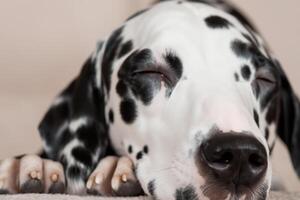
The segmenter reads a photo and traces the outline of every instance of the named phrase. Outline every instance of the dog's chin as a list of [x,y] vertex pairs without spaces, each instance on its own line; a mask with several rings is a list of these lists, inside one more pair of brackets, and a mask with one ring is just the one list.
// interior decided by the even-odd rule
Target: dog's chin
[[204,186],[202,188],[202,194],[206,197],[211,200],[240,200],[263,200],[267,199],[268,190],[268,186],[267,184],[263,184],[257,185],[254,189],[253,187],[241,186],[236,186],[232,184],[228,186],[221,186],[217,184],[216,185]]

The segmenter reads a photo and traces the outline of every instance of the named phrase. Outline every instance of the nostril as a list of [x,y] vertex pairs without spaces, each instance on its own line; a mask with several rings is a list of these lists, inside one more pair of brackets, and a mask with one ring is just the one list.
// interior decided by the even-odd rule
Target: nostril
[[256,153],[254,153],[249,156],[249,160],[248,161],[251,166],[255,168],[260,168],[265,166],[266,162],[265,158],[264,158],[260,155]]
[[231,163],[233,159],[233,154],[230,152],[223,152],[225,153],[217,154],[212,162],[214,163],[223,164],[225,165]]

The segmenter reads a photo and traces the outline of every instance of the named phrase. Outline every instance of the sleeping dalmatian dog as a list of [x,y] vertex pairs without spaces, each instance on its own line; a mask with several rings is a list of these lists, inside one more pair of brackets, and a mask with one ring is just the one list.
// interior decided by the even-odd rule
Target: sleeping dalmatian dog
[[108,196],[131,196],[143,194],[151,195],[156,199],[194,200],[201,199],[266,199],[270,190],[271,176],[270,155],[274,146],[275,139],[278,135],[288,147],[296,172],[300,175],[300,126],[299,103],[278,61],[274,58],[253,26],[231,5],[222,1],[206,1],[202,0],[178,1],[161,1],[147,9],[139,12],[130,18],[104,41],[99,42],[96,49],[84,65],[79,75],[56,98],[40,124],[39,131],[44,143],[44,152],[41,156],[27,155],[20,158],[10,158],[3,161],[0,166],[0,193],[41,193],[98,194]]

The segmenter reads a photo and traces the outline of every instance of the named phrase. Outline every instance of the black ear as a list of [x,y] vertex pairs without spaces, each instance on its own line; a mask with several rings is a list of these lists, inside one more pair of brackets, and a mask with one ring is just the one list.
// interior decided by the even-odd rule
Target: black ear
[[286,75],[283,70],[278,61],[275,61],[276,66],[278,69],[280,77],[280,82],[278,99],[276,103],[278,108],[277,123],[277,133],[281,139],[286,145],[289,151],[293,165],[299,177],[300,177],[300,105],[299,100],[295,94],[288,80]]
[[49,158],[55,159],[59,151],[70,141],[75,137],[79,136],[73,133],[72,133],[69,126],[71,121],[77,119],[84,117],[85,119],[89,119],[90,127],[94,128],[98,135],[105,135],[107,127],[105,122],[104,111],[104,98],[101,91],[96,84],[96,74],[95,61],[90,57],[85,63],[78,77],[70,83],[68,87],[61,92],[57,97],[43,118],[39,125],[39,131],[44,143],[45,150]]

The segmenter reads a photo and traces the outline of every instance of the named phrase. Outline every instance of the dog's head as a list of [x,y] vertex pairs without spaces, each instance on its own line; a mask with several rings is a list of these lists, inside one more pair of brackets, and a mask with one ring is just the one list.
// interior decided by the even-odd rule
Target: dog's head
[[[300,166],[298,146],[300,141],[299,136],[299,104],[278,62],[271,57],[262,40],[249,23],[235,10],[224,4],[209,5],[204,3],[170,1],[158,4],[130,18],[105,41],[101,43],[74,83],[69,86],[76,91],[70,92],[68,88],[62,95],[69,93],[72,111],[67,117],[63,109],[59,115],[53,109],[48,113],[40,126],[42,137],[53,146],[58,145],[47,133],[58,132],[61,126],[68,122],[64,118],[75,118],[82,115],[95,117],[95,121],[102,123],[106,120],[112,146],[121,155],[129,156],[134,161],[137,176],[145,192],[154,196],[158,199],[174,199],[178,200],[197,199],[265,199],[270,186],[271,174],[270,154],[274,140],[269,138],[277,132],[289,148],[295,168]],[[100,91],[100,98],[95,98],[94,91]],[[103,141],[103,149],[108,144]],[[225,11],[215,7],[222,7]]]
[[[269,54],[260,38],[254,30],[233,15],[204,4],[172,1],[160,4],[130,19],[105,42],[99,57],[102,62],[102,75],[103,89],[107,96],[106,115],[110,122],[110,139],[118,153],[131,157],[135,162],[137,175],[145,191],[159,199],[195,199],[199,198],[216,199],[224,199],[230,197],[236,197],[248,199],[265,199],[270,185],[271,174],[270,153],[268,141],[269,135],[275,131],[279,116],[280,98],[283,77],[285,77],[278,64]],[[110,60],[113,54],[115,61]]]

